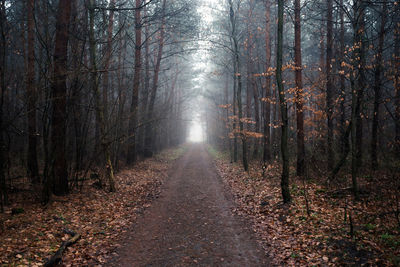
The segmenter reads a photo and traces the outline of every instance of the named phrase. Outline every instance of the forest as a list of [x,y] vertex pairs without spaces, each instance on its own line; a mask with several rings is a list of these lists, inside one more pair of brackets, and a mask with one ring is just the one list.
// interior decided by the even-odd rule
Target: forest
[[32,0],[0,0],[0,266],[400,266],[400,2],[396,0]]

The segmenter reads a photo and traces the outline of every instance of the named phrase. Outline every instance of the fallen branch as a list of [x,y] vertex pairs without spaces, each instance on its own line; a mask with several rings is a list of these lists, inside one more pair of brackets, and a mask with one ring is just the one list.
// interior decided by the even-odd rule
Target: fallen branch
[[64,232],[72,236],[69,240],[62,242],[61,246],[60,247],[54,255],[44,263],[44,267],[49,267],[57,265],[62,259],[62,255],[65,250],[68,246],[70,246],[76,242],[80,237],[80,234],[68,229],[64,229]]

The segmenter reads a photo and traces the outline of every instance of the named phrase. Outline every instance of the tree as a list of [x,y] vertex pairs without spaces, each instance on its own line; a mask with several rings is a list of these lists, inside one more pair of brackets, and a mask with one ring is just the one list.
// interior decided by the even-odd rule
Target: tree
[[0,206],[0,211],[4,213],[4,205],[8,205],[8,197],[6,187],[6,175],[5,177],[6,161],[5,151],[4,132],[5,127],[4,124],[4,120],[3,109],[5,100],[6,90],[7,89],[5,76],[6,70],[6,41],[7,43],[6,34],[6,23],[7,25],[6,9],[5,11],[6,5],[5,0],[0,1],[0,66]]
[[281,139],[281,151],[283,164],[282,168],[281,185],[282,194],[284,203],[288,203],[291,202],[291,197],[289,189],[289,164],[288,141],[288,119],[287,102],[286,102],[282,76],[283,52],[283,22],[284,0],[278,0],[278,23],[277,36],[276,69],[276,78],[277,84],[280,103],[280,107],[282,124],[281,128],[282,132]]
[[327,127],[328,131],[327,140],[328,165],[328,170],[332,170],[334,161],[333,142],[333,97],[334,83],[332,71],[333,47],[333,0],[327,0],[327,29],[326,52],[326,62],[325,66],[326,70],[326,101]]
[[66,96],[67,87],[66,83],[67,75],[67,62],[68,52],[69,30],[68,32],[71,9],[71,1],[67,0],[60,0],[58,6],[57,20],[55,36],[55,46],[53,60],[53,73],[52,96],[52,103],[53,109],[51,125],[52,158],[54,158],[53,169],[51,177],[51,181],[45,181],[44,194],[44,199],[47,203],[50,191],[57,195],[64,195],[68,193],[68,174],[65,148],[66,142]]
[[364,19],[365,4],[364,4],[363,0],[356,0],[353,5],[353,10],[354,14],[353,23],[354,34],[353,41],[353,54],[352,58],[353,64],[353,69],[358,71],[357,77],[353,77],[355,73],[351,72],[352,93],[352,102],[351,109],[352,107],[351,122],[351,161],[353,193],[356,199],[359,199],[359,193],[357,177],[360,164],[361,142],[362,134],[361,104],[363,96],[363,92],[365,85],[365,72],[364,74],[365,60]]
[[129,123],[129,130],[128,134],[130,139],[129,144],[127,159],[127,163],[130,164],[136,161],[137,154],[136,147],[136,131],[138,116],[139,89],[141,77],[141,70],[142,62],[141,58],[142,38],[142,34],[141,9],[140,9],[142,0],[136,0],[135,21],[135,52],[134,75],[133,85],[132,100],[130,110],[131,115]]
[[248,172],[247,151],[247,144],[246,137],[244,133],[243,120],[242,121],[243,116],[242,105],[242,82],[240,68],[241,64],[240,63],[238,42],[236,28],[235,13],[233,9],[233,4],[231,0],[229,0],[230,12],[231,34],[231,38],[233,42],[234,66],[234,74],[237,78],[237,93],[236,100],[238,108],[238,120],[240,135],[242,142],[242,161],[244,170]]
[[104,107],[100,99],[99,78],[98,76],[97,61],[96,42],[94,32],[95,6],[95,0],[90,0],[89,15],[89,48],[90,52],[91,72],[91,85],[93,94],[95,99],[96,117],[97,121],[96,122],[99,127],[101,144],[104,156],[105,164],[104,162],[106,174],[109,184],[110,191],[115,192],[114,172],[111,160],[110,149],[110,143],[107,139],[106,126],[105,127]]
[[295,45],[294,49],[295,57],[295,72],[296,94],[296,108],[297,130],[297,176],[304,176],[305,164],[305,156],[304,133],[304,125],[303,104],[304,100],[303,99],[302,69],[302,64],[301,41],[301,28],[300,5],[300,0],[294,0],[295,24]]
[[271,77],[269,73],[271,66],[271,40],[270,36],[271,20],[271,1],[267,0],[265,2],[265,21],[266,19],[265,28],[265,35],[266,63],[265,70],[266,68],[265,85],[265,92],[264,111],[264,127],[263,150],[263,160],[264,164],[271,159],[271,153],[270,148],[271,144],[270,129],[271,119],[270,121],[271,99]]
[[147,112],[147,122],[145,130],[146,134],[145,135],[145,144],[144,153],[145,157],[152,157],[154,150],[154,143],[153,145],[155,134],[154,123],[150,123],[154,118],[154,108],[158,86],[159,78],[160,67],[163,53],[165,34],[165,18],[166,0],[163,0],[162,4],[161,17],[161,22],[159,34],[158,49],[155,66],[154,72],[153,83],[152,88],[150,94],[150,99]]
[[378,167],[377,146],[378,144],[378,128],[380,112],[381,90],[381,79],[383,66],[382,66],[384,47],[385,35],[385,31],[387,12],[387,4],[385,0],[384,0],[382,5],[380,26],[378,42],[378,49],[376,55],[375,69],[374,78],[374,99],[373,120],[372,127],[371,150],[371,161],[372,169],[376,170]]
[[26,69],[27,70],[26,79],[27,106],[28,124],[28,153],[27,162],[29,175],[33,183],[39,183],[40,181],[38,166],[37,155],[37,138],[38,136],[36,128],[36,101],[37,95],[35,83],[35,47],[34,24],[34,20],[35,0],[27,0],[27,30],[28,34],[27,43],[28,59],[27,61],[28,65]]

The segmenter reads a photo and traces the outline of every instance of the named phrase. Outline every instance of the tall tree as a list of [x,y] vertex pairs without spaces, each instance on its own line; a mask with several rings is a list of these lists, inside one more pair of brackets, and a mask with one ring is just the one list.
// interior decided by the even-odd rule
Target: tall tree
[[38,166],[37,153],[37,140],[38,136],[36,127],[36,101],[37,95],[35,81],[35,38],[34,33],[35,29],[34,24],[34,20],[35,0],[27,0],[27,31],[28,35],[27,42],[27,56],[28,58],[27,63],[26,84],[27,104],[28,126],[28,152],[27,161],[29,177],[33,183],[38,183],[40,182]]
[[377,146],[378,142],[378,131],[380,111],[381,91],[381,78],[383,66],[383,56],[385,35],[385,31],[387,12],[387,5],[386,0],[383,0],[381,14],[380,28],[379,32],[378,45],[378,50],[376,54],[375,70],[374,77],[375,78],[374,85],[374,99],[373,120],[372,127],[371,150],[371,161],[372,169],[376,170],[378,167]]
[[326,101],[327,127],[328,131],[327,140],[328,166],[328,170],[332,170],[334,161],[333,142],[333,97],[334,83],[332,71],[333,47],[333,0],[327,0],[327,29],[326,52],[326,61],[325,65],[326,73]]
[[351,71],[352,97],[351,131],[351,161],[353,193],[357,200],[359,197],[358,182],[357,177],[360,164],[360,152],[361,148],[360,146],[362,135],[359,131],[362,131],[361,112],[361,105],[365,83],[365,76],[364,72],[365,62],[365,53],[364,48],[365,44],[364,37],[364,16],[365,6],[363,0],[356,0],[353,5],[353,53],[352,58],[354,70],[358,70],[357,77],[354,77],[354,73]]
[[305,155],[304,132],[304,126],[303,103],[304,102],[303,95],[302,70],[302,63],[301,40],[301,27],[300,0],[294,0],[295,24],[295,45],[294,49],[295,59],[295,72],[296,94],[296,110],[297,132],[297,176],[304,176],[305,164]]
[[237,36],[236,24],[235,15],[233,8],[233,4],[231,0],[229,1],[230,7],[230,20],[232,33],[231,31],[231,37],[233,42],[234,64],[235,74],[237,77],[237,95],[236,99],[238,108],[238,119],[240,135],[242,142],[242,161],[244,170],[248,172],[247,149],[247,142],[246,137],[244,133],[243,120],[242,121],[243,116],[242,103],[242,82],[240,70],[240,57],[239,46]]
[[112,55],[112,46],[113,42],[112,37],[113,39],[114,17],[114,12],[115,4],[116,0],[111,0],[109,4],[109,9],[110,9],[108,18],[107,33],[107,38],[105,48],[104,72],[103,77],[103,107],[105,120],[107,121],[108,117],[108,102],[109,80],[109,68],[111,63]]
[[6,14],[6,5],[5,0],[1,0],[0,5],[0,212],[4,212],[4,205],[8,205],[8,200],[6,186],[6,177],[5,173],[6,165],[6,150],[4,138],[5,130],[3,111],[5,99],[6,92],[6,88],[7,90],[5,77],[6,69],[6,47],[7,43],[6,32],[7,19]]
[[397,4],[395,11],[395,24],[394,33],[395,37],[394,44],[394,56],[393,60],[394,64],[394,76],[395,98],[395,150],[397,153],[397,155],[400,155],[400,4]]
[[97,63],[97,59],[96,44],[94,28],[95,12],[95,0],[90,0],[89,13],[89,45],[91,68],[91,88],[95,99],[96,117],[96,122],[99,126],[101,144],[105,161],[104,165],[109,186],[111,192],[115,191],[114,172],[111,160],[110,149],[110,143],[107,139],[107,135],[106,130],[104,112],[104,107],[100,97],[99,79],[98,74]]
[[51,177],[51,181],[45,181],[44,201],[48,201],[49,193],[50,187],[54,194],[59,195],[63,195],[68,193],[68,173],[65,148],[66,144],[66,121],[67,117],[66,110],[67,87],[66,83],[67,77],[67,62],[68,54],[69,26],[72,0],[60,0],[58,6],[58,10],[55,37],[55,46],[53,60],[52,104],[53,108],[51,124],[51,138],[52,146],[53,170]]
[[154,73],[152,88],[150,94],[150,100],[148,106],[147,115],[146,117],[147,119],[145,131],[145,144],[144,153],[147,158],[153,155],[154,145],[155,131],[154,127],[155,123],[150,122],[153,120],[154,112],[154,108],[158,86],[159,78],[160,67],[163,53],[165,34],[165,29],[166,27],[165,22],[165,18],[166,0],[163,0],[162,4],[161,17],[161,22],[159,34],[158,50],[156,58]]
[[270,36],[271,20],[271,4],[270,0],[266,0],[265,3],[265,38],[266,58],[266,62],[265,67],[266,71],[265,82],[265,90],[264,113],[264,123],[263,154],[263,160],[264,164],[271,159],[271,152],[270,148],[271,144],[270,127],[271,122],[270,118],[271,102],[271,77],[269,73],[271,66],[271,40]]
[[284,204],[291,202],[291,197],[289,189],[289,168],[288,133],[288,118],[287,103],[285,97],[285,93],[283,83],[282,73],[283,55],[283,24],[284,16],[283,18],[284,8],[284,0],[278,0],[278,17],[277,40],[277,51],[276,55],[277,60],[276,67],[276,78],[277,84],[280,103],[280,107],[282,124],[281,128],[282,132],[281,139],[281,151],[283,164],[282,168],[281,185],[282,195]]
[[129,144],[127,158],[127,163],[130,164],[136,161],[137,154],[136,147],[136,130],[138,118],[139,89],[141,77],[141,68],[142,62],[141,58],[142,38],[141,6],[141,0],[136,0],[135,21],[135,54],[134,73],[133,88],[131,105],[130,109],[129,132]]

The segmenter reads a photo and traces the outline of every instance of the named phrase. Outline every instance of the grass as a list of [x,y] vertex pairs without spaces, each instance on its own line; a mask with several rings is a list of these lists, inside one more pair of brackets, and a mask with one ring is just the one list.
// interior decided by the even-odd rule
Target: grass
[[227,152],[223,152],[219,150],[213,146],[211,145],[207,145],[207,150],[210,155],[211,155],[213,159],[227,159],[229,158],[229,154]]

